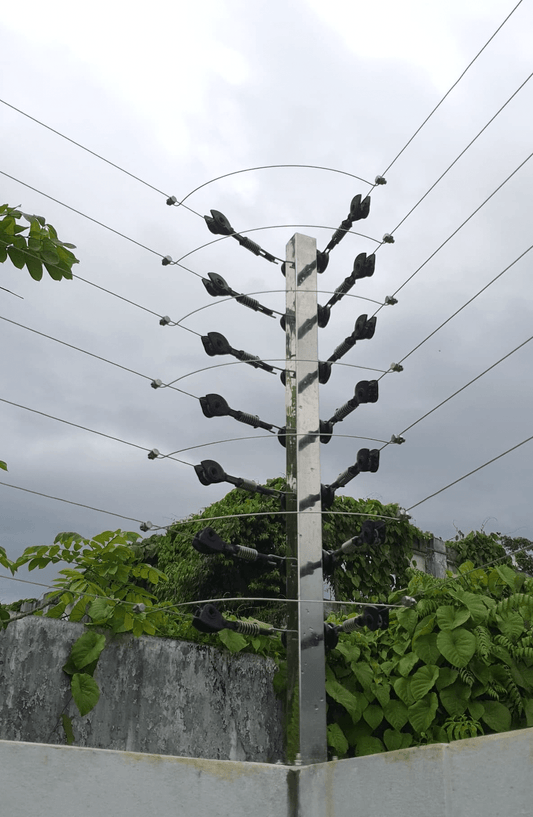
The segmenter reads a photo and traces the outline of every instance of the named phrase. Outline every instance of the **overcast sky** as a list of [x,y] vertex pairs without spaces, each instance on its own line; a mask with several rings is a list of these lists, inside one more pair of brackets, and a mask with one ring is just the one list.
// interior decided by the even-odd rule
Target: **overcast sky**
[[[391,1],[289,0],[171,3],[155,0],[140,13],[121,0],[80,4],[27,0],[23,10],[6,4],[0,27],[0,98],[178,199],[217,176],[258,165],[301,164],[334,168],[372,182],[391,162],[515,5],[514,0]],[[165,197],[0,103],[1,170],[148,247],[138,246],[3,175],[1,200],[46,217],[63,239],[77,245],[76,274],[158,314],[151,314],[79,280],[34,282],[26,271],[2,264],[0,284],[22,298],[0,290],[1,316],[139,372],[145,379],[1,320],[1,398],[164,454],[229,438],[257,437],[175,454],[189,464],[214,458],[231,474],[261,481],[285,473],[284,451],[274,437],[225,418],[205,419],[197,400],[171,389],[151,389],[150,378],[173,381],[196,397],[218,391],[234,407],[284,425],[284,391],[278,378],[240,363],[185,375],[232,358],[207,358],[198,333],[223,332],[233,346],[271,360],[283,358],[286,343],[278,321],[207,294],[199,277],[175,265],[162,266],[160,255],[178,259],[214,238],[196,213],[165,205]],[[144,451],[0,402],[0,457],[9,464],[2,482],[164,526],[223,497],[229,485],[202,487],[191,467],[167,459],[150,461]],[[398,304],[380,310],[374,339],[356,345],[321,390],[321,416],[326,418],[351,397],[356,381],[378,375],[402,358],[533,244],[531,222],[532,159],[524,165],[397,295]],[[321,449],[322,482],[328,483],[355,461],[358,448],[377,445],[354,437],[390,440],[532,335],[532,253],[526,255],[404,362],[404,371],[383,377],[378,404],[361,407],[336,428],[339,435]],[[348,235],[332,254],[329,267],[319,280],[321,304],[351,271],[355,255],[374,251],[531,73],[532,3],[525,0],[389,171],[386,185],[373,190],[370,217],[353,227],[370,238]],[[404,434],[405,444],[384,449],[378,474],[362,474],[340,492],[411,506],[532,435],[531,342]],[[350,296],[338,303],[318,340],[322,360],[353,330],[354,320],[391,296],[532,152],[533,82],[528,82],[394,235],[396,243],[379,247],[374,277],[359,281]],[[270,169],[235,175],[203,187],[185,202],[202,216],[212,208],[225,212],[236,230],[272,227],[250,236],[279,258],[295,231],[313,235],[323,250],[356,193],[366,193],[370,186],[347,175],[311,169]],[[412,510],[414,524],[446,539],[478,528],[532,538],[530,442]],[[28,545],[50,543],[58,531],[74,530],[88,537],[106,529],[138,530],[140,524],[0,485],[1,543],[13,559]],[[200,277],[218,271],[237,292],[263,292],[257,299],[280,312],[284,309],[284,279],[278,266],[256,258],[229,238],[197,251],[182,262]],[[40,594],[42,589],[0,580],[0,601]],[[179,327],[159,326],[159,314],[177,321],[202,306]]]

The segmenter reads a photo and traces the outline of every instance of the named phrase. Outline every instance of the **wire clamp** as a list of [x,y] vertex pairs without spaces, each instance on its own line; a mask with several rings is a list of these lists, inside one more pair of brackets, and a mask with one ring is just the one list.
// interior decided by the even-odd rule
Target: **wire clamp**
[[391,234],[385,233],[382,239],[382,243],[388,244],[392,244],[395,243],[394,237]]
[[162,259],[162,265],[165,266],[169,265],[173,263],[173,260],[171,256],[169,254]]

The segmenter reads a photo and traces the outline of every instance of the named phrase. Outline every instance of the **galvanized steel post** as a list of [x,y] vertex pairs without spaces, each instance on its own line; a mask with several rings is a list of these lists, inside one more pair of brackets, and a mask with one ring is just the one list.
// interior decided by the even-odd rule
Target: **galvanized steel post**
[[287,245],[286,265],[286,438],[288,495],[287,500],[287,555],[295,558],[287,572],[287,596],[298,601],[289,605],[289,629],[298,633],[288,634],[287,644],[288,654],[288,760],[293,762],[298,752],[302,763],[318,763],[327,760],[323,595],[319,404],[317,289],[317,256],[315,239],[296,233]]

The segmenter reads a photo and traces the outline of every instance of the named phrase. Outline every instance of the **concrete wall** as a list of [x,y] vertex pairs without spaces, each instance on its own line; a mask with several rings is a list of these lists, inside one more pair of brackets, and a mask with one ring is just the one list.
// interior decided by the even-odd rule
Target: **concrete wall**
[[414,545],[412,561],[416,562],[416,567],[420,570],[430,574],[439,578],[445,578],[447,569],[456,572],[456,555],[454,550],[446,546],[445,542],[437,537],[434,537],[428,541],[420,541]]
[[238,817],[368,817],[530,817],[533,813],[533,729],[519,731],[310,766],[299,767],[196,759],[70,747],[0,741],[1,817],[26,817],[30,814],[58,817],[85,817],[102,814],[118,817]]
[[73,643],[85,630],[84,625],[30,616],[10,624],[0,635],[0,739],[46,743],[66,743],[59,716],[63,710],[72,717],[77,746],[195,757],[262,762],[273,762],[283,758],[283,742],[281,704],[274,694],[272,680],[275,670],[275,663],[254,655],[232,655],[216,648],[168,639],[125,636],[114,637],[102,653],[95,675],[101,690],[100,700],[90,714],[82,718],[70,697],[70,680],[61,670]]

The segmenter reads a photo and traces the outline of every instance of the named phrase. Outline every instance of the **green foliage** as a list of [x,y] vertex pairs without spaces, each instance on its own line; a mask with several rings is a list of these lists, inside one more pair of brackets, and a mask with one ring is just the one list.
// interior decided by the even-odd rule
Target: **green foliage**
[[[243,596],[284,598],[286,593],[284,574],[275,568],[266,570],[259,563],[238,561],[218,555],[209,557],[198,553],[191,546],[194,535],[207,526],[212,526],[224,541],[256,547],[260,552],[286,556],[285,516],[279,512],[279,501],[274,497],[266,497],[233,489],[221,500],[185,521],[172,525],[164,536],[156,535],[144,541],[145,559],[157,565],[168,577],[169,581],[153,590],[160,599],[184,602],[193,600]],[[392,588],[405,584],[414,542],[425,535],[407,521],[398,517],[398,505],[383,505],[376,500],[358,500],[342,496],[336,498],[331,511],[323,514],[323,548],[329,550],[335,550],[345,541],[358,534],[365,519],[387,516],[385,544],[368,552],[359,551],[348,556],[342,570],[336,570],[331,582],[337,600],[352,600],[365,597],[384,601]],[[284,615],[279,606],[262,604],[261,615],[278,624]],[[242,616],[252,613],[258,607],[242,602],[232,608]],[[285,491],[284,480],[268,480],[268,486]]]
[[[72,266],[79,261],[71,251],[76,246],[61,241],[52,225],[47,223],[43,217],[24,213],[20,210],[5,204],[0,206],[0,264],[8,259],[19,269],[26,267],[32,278],[38,281],[42,279],[43,265],[53,280],[59,281],[63,278],[72,279]],[[20,219],[25,219],[29,225],[19,224]]]
[[[442,580],[412,570],[408,588],[391,594],[388,601],[395,604],[402,593],[421,598],[416,608],[391,610],[389,630],[371,632],[367,630],[341,635],[339,645],[327,656],[328,736],[331,753],[340,756],[354,756],[435,742],[449,741],[529,726],[533,721],[533,583],[506,566],[477,571],[469,561],[461,566],[459,578]],[[343,619],[330,616],[329,620],[339,624]]]
[[6,462],[0,460],[0,469],[3,470],[7,471],[8,470]]

